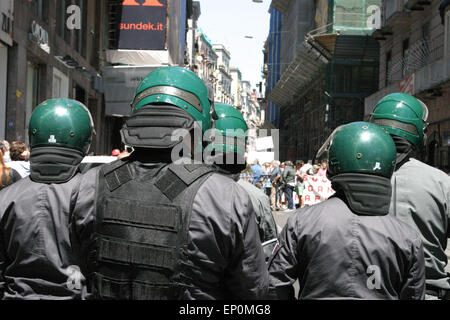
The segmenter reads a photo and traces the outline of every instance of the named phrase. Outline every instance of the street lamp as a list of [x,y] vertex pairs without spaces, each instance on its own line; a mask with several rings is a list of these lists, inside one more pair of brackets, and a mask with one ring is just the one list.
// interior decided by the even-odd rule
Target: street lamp
[[253,2],[258,3],[263,3],[263,0],[253,0]]

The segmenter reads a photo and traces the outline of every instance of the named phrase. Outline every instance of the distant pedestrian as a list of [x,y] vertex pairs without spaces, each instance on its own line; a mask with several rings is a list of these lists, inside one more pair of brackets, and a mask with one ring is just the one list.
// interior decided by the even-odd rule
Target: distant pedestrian
[[304,161],[302,160],[297,160],[295,165],[296,179],[296,186],[295,190],[298,196],[299,200],[299,207],[303,207],[304,205],[302,195],[304,189],[303,180],[303,176],[301,173],[301,169],[304,165]]
[[254,163],[251,167],[253,181],[252,182],[255,186],[261,189],[262,189],[263,185],[263,177],[266,173],[265,174],[265,169],[259,164],[259,160],[257,158]]
[[15,170],[19,173],[22,178],[27,177],[30,173],[30,161],[29,163],[30,152],[28,148],[24,142],[18,141],[13,141],[10,146],[10,155],[11,161],[7,162],[6,165]]
[[2,145],[1,149],[3,152],[3,158],[4,162],[8,162],[11,161],[10,156],[10,145],[8,141],[6,140],[0,140],[0,145]]
[[295,186],[295,171],[293,167],[293,163],[290,161],[286,161],[286,166],[283,172],[282,176],[282,180],[285,186],[285,191],[288,204],[288,210],[294,210],[295,208],[293,197],[293,193]]
[[240,173],[240,179],[249,182],[250,184],[252,180],[251,167],[249,164],[247,164],[245,169]]
[[270,199],[271,209],[274,211],[279,209],[278,204],[277,206],[278,190],[280,183],[281,174],[280,169],[280,162],[276,160],[272,161],[272,166],[270,174],[271,188]]
[[322,161],[320,169],[318,170],[317,175],[322,177],[326,177],[327,167],[327,163],[326,161]]
[[1,190],[7,186],[21,179],[21,177],[19,173],[15,170],[6,166],[4,160],[3,155],[4,145],[0,140],[0,190]]
[[270,200],[271,188],[272,186],[270,178],[270,173],[272,169],[271,167],[271,163],[270,162],[266,162],[265,164],[264,162],[264,169],[266,174],[264,176],[263,182],[264,190],[263,190],[265,193],[269,198]]

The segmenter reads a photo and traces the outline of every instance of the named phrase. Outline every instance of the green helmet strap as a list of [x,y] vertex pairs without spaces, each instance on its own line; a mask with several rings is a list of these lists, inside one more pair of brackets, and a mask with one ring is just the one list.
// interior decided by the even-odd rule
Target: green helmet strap
[[345,173],[336,175],[330,178],[332,184],[332,188],[338,193],[336,194],[343,193],[352,212],[358,215],[387,215],[389,211],[392,190],[391,187],[391,182],[389,178],[379,176],[354,173]]
[[84,157],[84,153],[75,149],[60,147],[61,146],[50,147],[44,146],[46,147],[36,147],[31,150],[30,157],[30,179],[35,182],[42,183],[56,183],[56,184],[68,182],[78,171],[78,167]]
[[418,134],[417,128],[413,124],[401,122],[396,120],[389,119],[385,119],[379,118],[381,119],[373,119],[372,123],[374,123],[380,126],[391,127],[393,127],[407,132],[413,135],[418,135]]
[[193,94],[189,92],[175,87],[167,86],[154,86],[156,87],[151,87],[143,91],[136,96],[132,104],[132,109],[134,109],[139,102],[148,97],[154,95],[168,95],[175,96],[185,101],[191,105],[195,108],[202,114],[203,110],[200,100]]
[[165,105],[153,104],[138,109],[130,116],[126,118],[125,123],[121,131],[122,140],[124,144],[134,147],[143,148],[169,149],[180,143],[180,139],[174,140],[173,137],[177,129],[184,129],[190,132],[194,127],[195,121],[190,115],[179,108],[171,105]]
[[408,159],[414,152],[414,147],[410,142],[403,138],[398,136],[392,135],[392,138],[396,147],[397,154],[396,157],[396,170],[398,170],[400,166],[404,163],[405,159]]

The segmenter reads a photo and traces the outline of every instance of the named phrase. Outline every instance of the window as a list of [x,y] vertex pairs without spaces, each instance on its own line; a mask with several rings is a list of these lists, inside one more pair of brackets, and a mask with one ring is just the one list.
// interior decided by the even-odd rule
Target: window
[[30,8],[33,14],[41,20],[48,24],[48,0],[32,0],[34,1],[29,1]]
[[26,93],[25,116],[25,130],[24,134],[25,140],[24,142],[27,144],[29,143],[28,132],[28,127],[30,118],[34,108],[37,106],[39,98],[39,67],[31,62],[27,62],[26,86]]
[[446,12],[445,21],[445,55],[446,57],[450,57],[450,10]]
[[87,1],[83,0],[77,0],[76,5],[80,8],[81,18],[81,28],[78,30],[74,30],[75,40],[75,47],[78,53],[85,57],[86,55],[86,36],[88,32],[86,24],[87,16]]
[[86,92],[83,87],[82,87],[77,84],[76,83],[73,89],[73,96],[75,99],[76,100],[81,102],[84,104],[86,104]]
[[388,86],[390,82],[390,80],[392,69],[392,53],[390,50],[386,55],[386,63],[385,82],[385,86]]
[[64,74],[60,71],[54,67],[53,72],[53,98],[69,98],[69,78]]
[[405,39],[403,42],[402,51],[403,62],[402,67],[402,76],[405,77],[408,71],[407,68],[409,52],[409,39]]
[[68,44],[70,40],[68,27],[67,29],[66,25],[66,14],[67,6],[71,3],[67,0],[59,0],[57,1],[56,2],[56,34],[66,41]]

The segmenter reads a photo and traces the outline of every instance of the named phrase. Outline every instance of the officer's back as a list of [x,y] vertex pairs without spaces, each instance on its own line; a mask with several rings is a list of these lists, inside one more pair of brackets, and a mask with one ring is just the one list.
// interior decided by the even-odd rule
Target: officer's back
[[83,277],[72,253],[69,235],[68,224],[71,199],[75,193],[81,178],[78,167],[89,148],[93,127],[92,118],[86,106],[77,101],[68,99],[51,99],[43,102],[34,109],[29,125],[29,135],[31,147],[31,171],[29,176],[20,180],[4,189],[0,193],[0,296],[6,299],[80,299]]
[[336,193],[326,201],[316,205],[302,208],[290,217],[279,238],[279,247],[274,253],[269,264],[272,288],[271,292],[281,298],[293,298],[294,293],[292,285],[298,278],[300,285],[299,299],[423,299],[425,294],[425,274],[423,248],[419,233],[407,224],[388,214],[391,197],[391,186],[390,181],[395,165],[395,145],[389,135],[376,125],[364,122],[355,122],[337,128],[318,152],[318,159],[327,151],[329,158],[329,168],[327,174]]
[[[89,171],[83,177],[71,219],[71,235],[74,248],[80,258],[80,265],[87,278],[90,297],[96,299],[259,299],[265,297],[268,289],[268,275],[253,213],[252,204],[246,192],[229,177],[218,173],[215,167],[189,161],[187,165],[174,161],[174,155],[179,155],[182,148],[186,147],[193,154],[199,151],[202,142],[195,139],[194,130],[199,127],[202,134],[211,127],[210,110],[206,87],[196,75],[185,69],[175,67],[159,68],[147,76],[138,88],[131,115],[126,120],[121,133],[125,144],[135,147],[135,151],[128,157]],[[192,143],[187,142],[178,138],[191,137]],[[183,133],[173,139],[174,133]]]
[[426,164],[416,159],[421,149],[426,143],[426,132],[428,113],[427,106],[420,100],[408,94],[402,93],[392,93],[382,98],[375,107],[370,120],[379,125],[390,134],[394,141],[397,149],[396,168],[391,180],[393,192],[390,209],[390,213],[414,228],[421,234],[424,248],[426,275],[426,299],[450,299],[450,275],[446,273],[445,268],[448,262],[445,252],[450,231],[449,225],[450,217],[450,179],[445,173]]
[[421,263],[416,258],[421,248],[420,236],[404,223],[390,216],[358,216],[351,211],[345,201],[345,197],[333,196],[327,201],[299,210],[297,214],[290,217],[287,223],[288,228],[292,228],[296,238],[296,255],[299,259],[296,274],[303,275],[298,279],[301,290],[298,299],[420,299],[421,287],[421,282],[414,279],[408,280],[412,267]]

